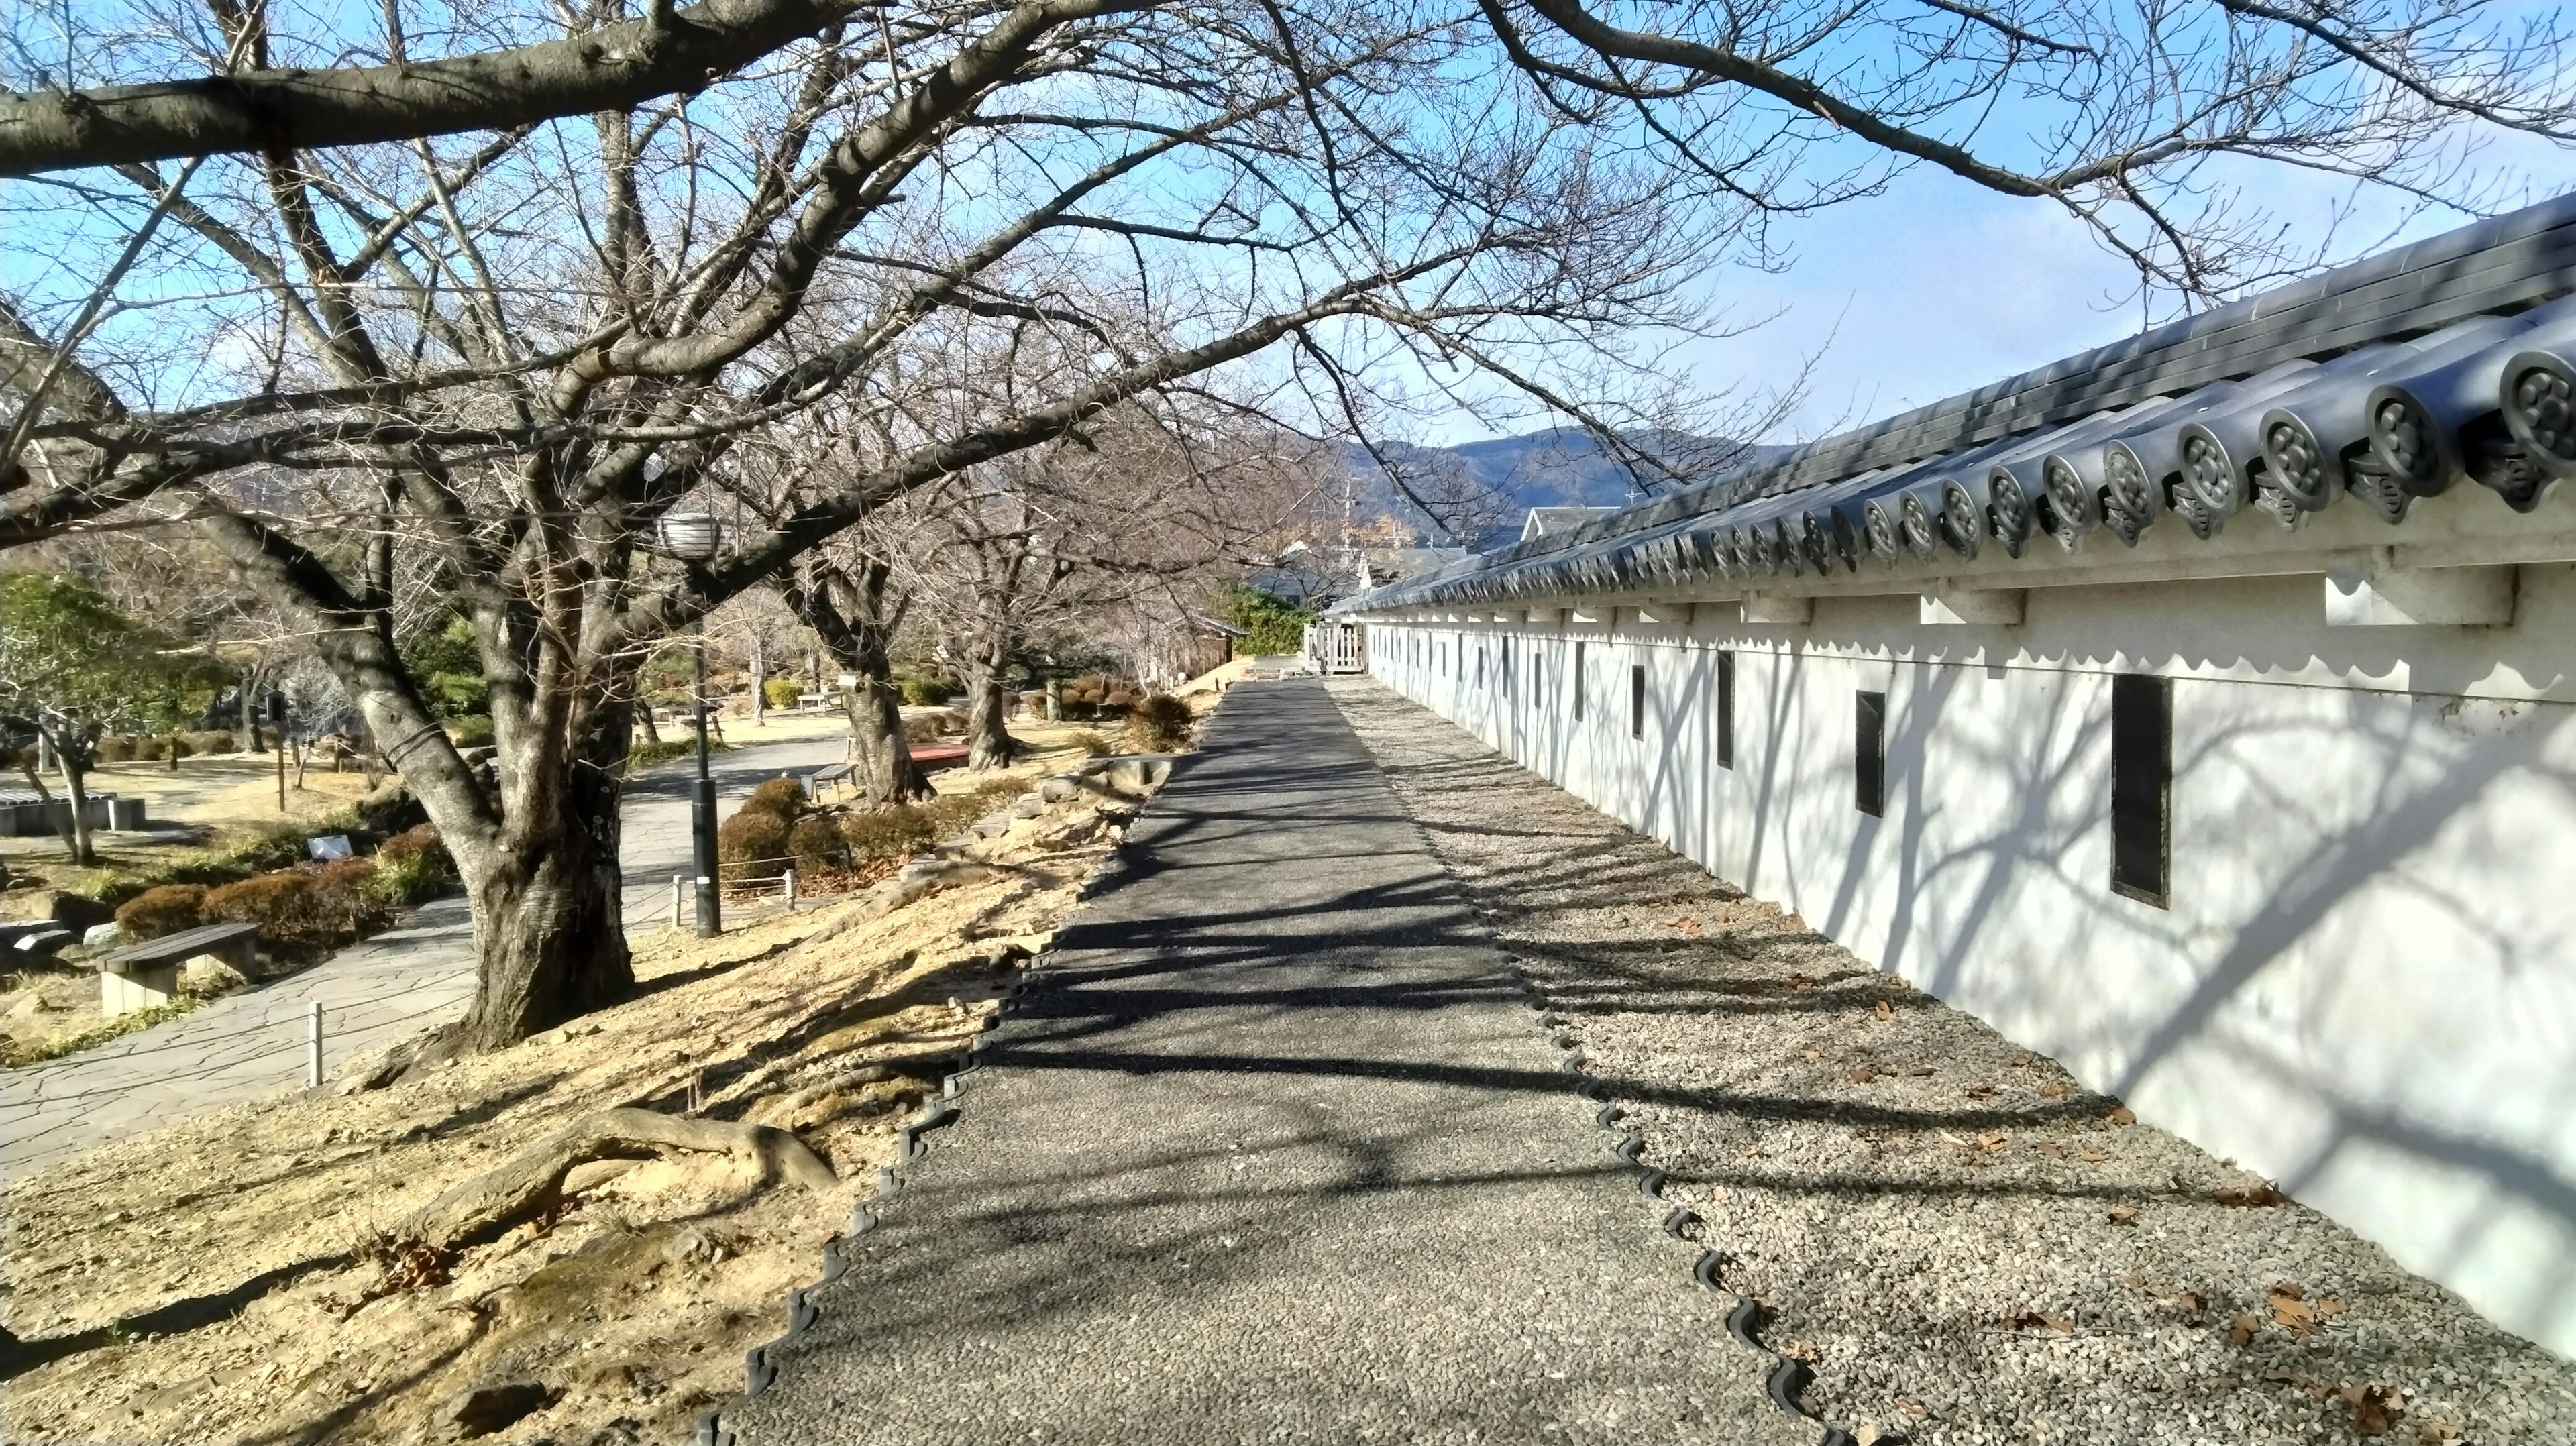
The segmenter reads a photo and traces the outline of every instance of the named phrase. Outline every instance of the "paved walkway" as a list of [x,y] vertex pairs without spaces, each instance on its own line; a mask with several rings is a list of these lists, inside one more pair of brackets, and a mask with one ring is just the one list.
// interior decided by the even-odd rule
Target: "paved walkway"
[[[326,1010],[326,1069],[461,1013],[475,982],[472,925],[464,899],[451,897],[426,904],[395,929],[341,952],[310,970],[219,1000],[187,1016],[62,1059],[0,1074],[0,1173],[21,1175],[115,1139],[218,1105],[299,1088],[304,1081],[307,1006],[318,999]],[[622,902],[630,934],[664,927],[670,913],[670,875],[689,872],[688,793],[695,763],[684,759],[631,782],[626,797],[620,855],[628,881]],[[713,758],[721,808],[728,809],[760,782],[787,770],[801,774],[841,758],[845,745],[838,736],[741,747]]]
[[1814,1442],[1818,1431],[1768,1404],[1756,1360],[1727,1336],[1720,1297],[1691,1283],[1695,1251],[1656,1232],[1661,1210],[1640,1197],[1490,946],[1322,687],[1297,681],[1237,686],[1192,757],[1131,830],[1126,872],[1079,913],[960,1096],[961,1118],[939,1131],[843,1277],[808,1293],[820,1312],[809,1330],[770,1350],[776,1382],[720,1416],[743,1443],[1526,1442]]

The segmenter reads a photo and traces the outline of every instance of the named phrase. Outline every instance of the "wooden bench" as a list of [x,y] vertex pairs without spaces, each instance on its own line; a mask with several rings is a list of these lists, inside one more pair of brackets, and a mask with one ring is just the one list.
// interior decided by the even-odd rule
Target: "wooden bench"
[[806,785],[808,797],[820,801],[828,785],[836,799],[841,787],[847,784],[854,774],[855,765],[846,761],[817,770],[807,776]]
[[179,969],[188,960],[209,953],[223,958],[247,978],[255,969],[257,925],[246,923],[228,923],[203,926],[108,952],[93,961],[101,980],[101,1016],[108,1017],[169,1003],[177,994]]
[[913,763],[925,773],[962,764],[967,760],[969,749],[962,745],[916,746],[909,751]]

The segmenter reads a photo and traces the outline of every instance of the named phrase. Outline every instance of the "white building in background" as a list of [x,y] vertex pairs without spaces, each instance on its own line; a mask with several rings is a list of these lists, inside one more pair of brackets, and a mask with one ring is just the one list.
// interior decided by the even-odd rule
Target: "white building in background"
[[2270,1176],[2521,1334],[2576,1354],[2576,490],[2555,485],[2576,473],[2576,197],[2392,253],[1805,449],[1777,466],[1673,495],[1352,599],[1336,615],[1363,626],[1368,670],[1574,793],[2128,1101],[2141,1115]]

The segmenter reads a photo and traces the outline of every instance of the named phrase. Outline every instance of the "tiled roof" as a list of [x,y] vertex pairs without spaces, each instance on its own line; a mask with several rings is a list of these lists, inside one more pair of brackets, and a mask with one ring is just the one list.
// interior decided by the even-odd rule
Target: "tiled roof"
[[1803,448],[1773,466],[1712,481],[1351,599],[1344,609],[1630,591],[1675,583],[1819,577],[1914,559],[2020,557],[2052,539],[2071,551],[2097,530],[2132,547],[2147,529],[2177,529],[2203,541],[2229,525],[2293,527],[2338,501],[2399,525],[2412,502],[2468,480],[2527,513],[2576,461],[2576,196],[2569,196],[2355,263]]

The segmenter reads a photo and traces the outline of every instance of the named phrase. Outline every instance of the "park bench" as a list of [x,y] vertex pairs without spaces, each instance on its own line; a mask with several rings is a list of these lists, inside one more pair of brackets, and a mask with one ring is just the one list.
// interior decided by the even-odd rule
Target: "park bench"
[[966,761],[969,751],[965,745],[916,746],[909,751],[913,763],[925,773],[958,765]]
[[255,968],[257,925],[248,923],[225,923],[198,927],[102,954],[93,962],[100,975],[102,1017],[112,1017],[135,1010],[167,1004],[177,995],[179,968],[188,960],[209,953],[223,958],[247,978]]
[[844,761],[813,772],[807,777],[807,792],[809,797],[819,801],[824,798],[827,786],[831,791],[836,800],[839,790],[849,782],[854,772],[854,764]]

